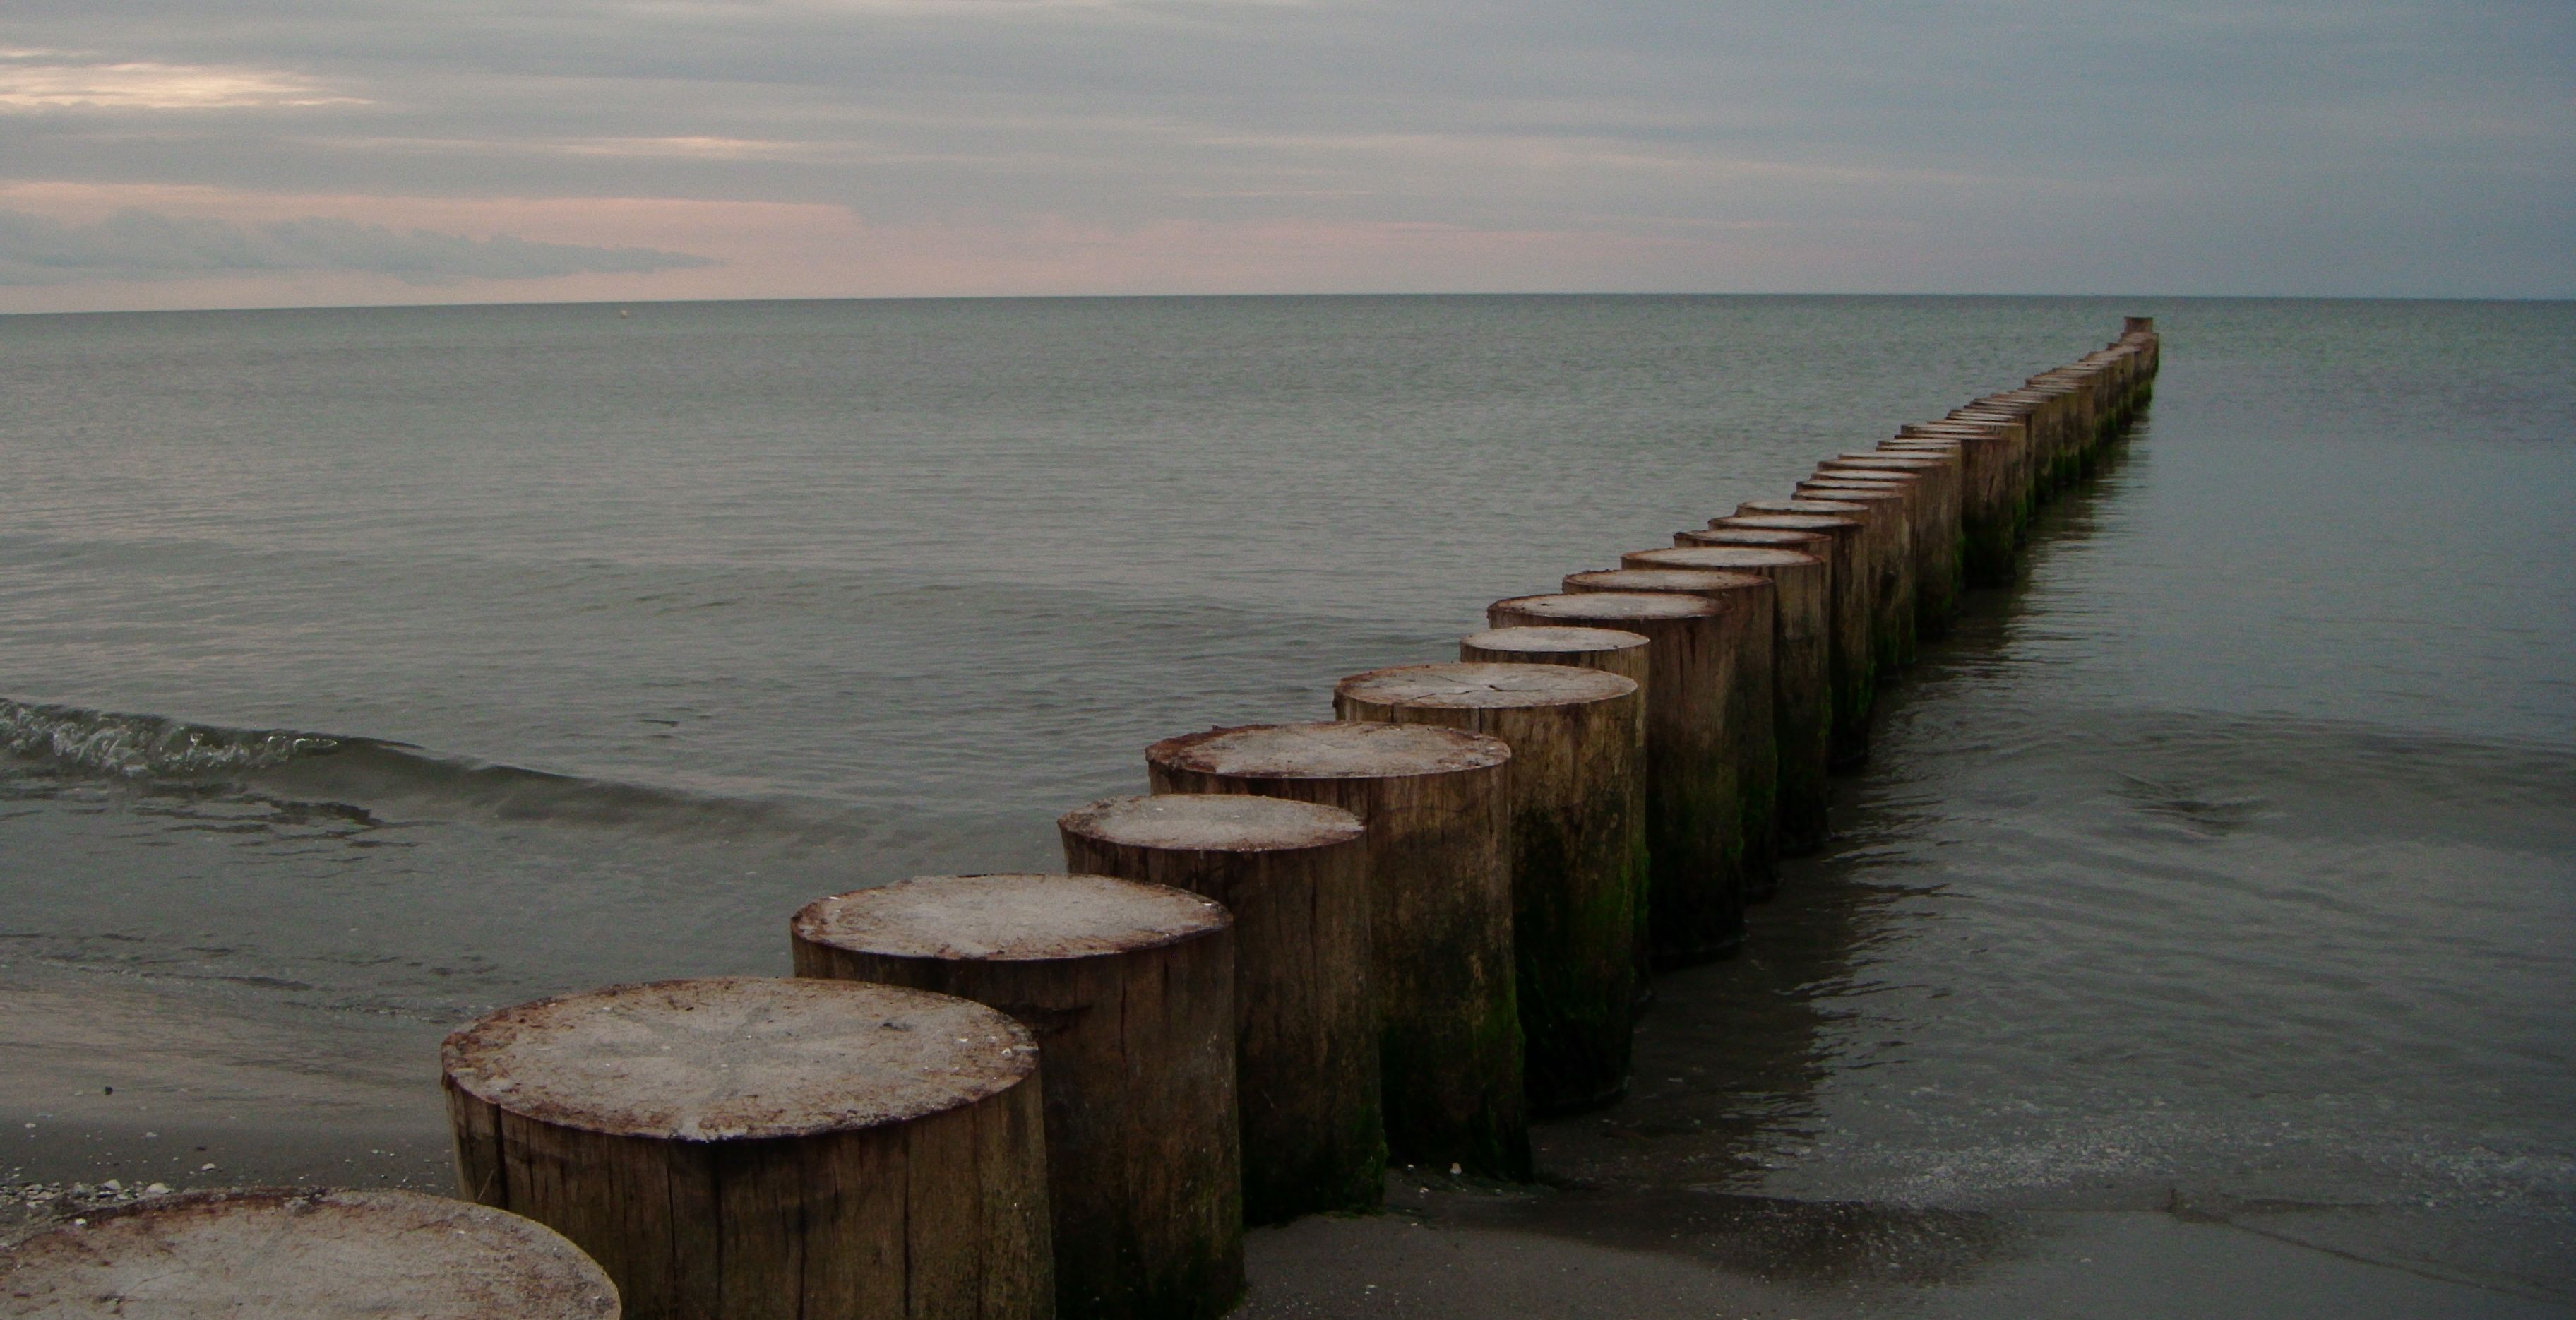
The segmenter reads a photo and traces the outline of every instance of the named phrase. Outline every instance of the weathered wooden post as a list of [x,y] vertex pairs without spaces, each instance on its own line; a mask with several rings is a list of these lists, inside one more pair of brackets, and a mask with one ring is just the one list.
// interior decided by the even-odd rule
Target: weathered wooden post
[[1640,958],[1679,964],[1727,956],[1742,944],[1746,880],[1741,863],[1736,771],[1741,759],[1725,725],[1726,677],[1737,650],[1722,625],[1736,612],[1717,601],[1682,594],[1602,593],[1520,597],[1494,603],[1487,613],[1496,628],[1571,626],[1633,632],[1648,637],[1646,776],[1649,869],[1647,919],[1641,932]]
[[468,1198],[538,1219],[590,1254],[619,1288],[629,1320],[729,1320],[969,1313],[985,1317],[1048,1317],[1054,1307],[1044,1142],[1034,1039],[1010,1017],[962,1000],[885,986],[769,978],[714,978],[621,986],[503,1009],[448,1037],[441,1054],[463,1188]]
[[1912,640],[1921,637],[1925,595],[1932,593],[1926,566],[1936,552],[1940,540],[1939,513],[1932,487],[1921,474],[1883,469],[1860,469],[1832,466],[1828,459],[1800,489],[1828,492],[1836,488],[1887,491],[1901,494],[1908,535],[1904,569],[1909,607],[1903,615],[1909,643],[1904,659],[1910,663],[1914,655]]
[[189,1192],[102,1210],[0,1248],[0,1316],[76,1320],[81,1317],[241,1317],[245,1320],[340,1320],[355,1316],[398,1316],[418,1320],[617,1320],[617,1292],[599,1267],[558,1234],[528,1219],[479,1205],[403,1191],[347,1191],[277,1188]]
[[1971,585],[1999,585],[2013,580],[2015,554],[2029,513],[2021,476],[2026,466],[2026,427],[1999,421],[1946,420],[1904,425],[1898,431],[1898,441],[1946,442],[1958,445],[1965,465],[1967,489],[1962,511],[1966,581]]
[[1760,511],[1800,501],[1747,502],[1736,515],[1711,519],[1710,528],[1801,532],[1825,537],[1821,546],[1807,550],[1825,560],[1830,600],[1828,609],[1827,680],[1831,696],[1829,768],[1840,770],[1865,762],[1875,693],[1874,667],[1871,646],[1875,586],[1860,505],[1845,505],[1849,515]]
[[2018,425],[2026,439],[2021,480],[2024,498],[2034,507],[2046,498],[2054,483],[2055,458],[2060,442],[2055,417],[2041,406],[2046,399],[2025,390],[1985,396],[1953,411],[1947,416],[1953,420],[2000,422]]
[[[1643,634],[1624,630],[1584,627],[1511,627],[1485,630],[1468,636],[1460,642],[1460,660],[1471,662],[1560,664],[1601,670],[1632,679],[1643,688],[1647,681],[1649,639]],[[1647,722],[1642,701],[1637,712],[1641,739]]]
[[2046,408],[2058,417],[2062,436],[2057,481],[2061,486],[2078,479],[2086,468],[2099,433],[2091,394],[2079,368],[2062,367],[2033,376],[2025,384],[2026,391],[2044,398]]
[[1233,1042],[1234,966],[1231,919],[1220,903],[1184,891],[1093,874],[925,876],[814,901],[792,918],[791,937],[796,974],[828,983],[900,986],[974,1001],[1009,1014],[1031,1033],[1043,1052],[1044,1116],[1058,1316],[1149,1320],[1215,1317],[1231,1306],[1243,1289],[1241,1192]]
[[[1641,633],[1617,629],[1576,626],[1512,626],[1485,630],[1461,639],[1460,660],[1470,662],[1555,664],[1602,670],[1640,683],[1641,691],[1636,710],[1639,744],[1649,749],[1645,765],[1651,767],[1654,741],[1649,731],[1648,715],[1654,701],[1649,684],[1649,638]],[[1641,1004],[1651,999],[1651,955],[1648,928],[1654,855],[1650,844],[1635,906],[1636,990]],[[1651,770],[1641,770],[1650,821],[1655,815]]]
[[1738,650],[1725,679],[1727,703],[1722,719],[1738,758],[1736,787],[1741,845],[1737,859],[1747,900],[1762,901],[1776,892],[1777,860],[1782,851],[1780,811],[1782,771],[1776,701],[1765,697],[1777,693],[1777,613],[1773,606],[1776,591],[1764,575],[1691,568],[1628,566],[1566,575],[1561,584],[1567,594],[1638,591],[1685,593],[1711,599],[1729,611],[1717,624]]
[[1246,1220],[1255,1224],[1279,1223],[1313,1212],[1370,1210],[1382,1201],[1386,1150],[1382,1116],[1377,1012],[1371,989],[1367,855],[1362,825],[1351,812],[1322,804],[1248,795],[1169,794],[1106,799],[1064,815],[1058,823],[1069,871],[1142,881],[1200,894],[1224,904],[1234,915],[1236,1072]]
[[1642,690],[1637,682],[1608,672],[1570,666],[1464,662],[1384,668],[1343,679],[1335,690],[1335,714],[1345,720],[1452,727],[1499,738],[1513,749],[1509,781],[1517,1000],[1525,1043],[1525,1084],[1532,1111],[1544,1115],[1570,1112],[1612,1102],[1626,1091],[1637,978],[1634,950],[1637,905],[1644,897],[1647,862],[1643,792]]
[[1773,586],[1771,677],[1777,847],[1786,855],[1809,855],[1822,847],[1827,835],[1834,702],[1831,678],[1834,537],[1821,532],[1763,528],[1710,527],[1676,534],[1676,548],[1725,550],[1724,556],[1695,555],[1689,563],[1648,559],[1654,551],[1626,560],[1637,570],[1680,569],[1740,573],[1766,578]]
[[1513,753],[1500,739],[1442,728],[1335,722],[1208,730],[1155,743],[1145,753],[1156,792],[1246,793],[1325,803],[1352,812],[1366,827],[1371,896],[1371,974],[1381,1018],[1381,1071],[1389,1156],[1403,1162],[1525,1180],[1530,1163],[1512,939],[1507,767]]
[[1913,543],[1904,493],[1881,485],[1813,477],[1797,485],[1799,501],[1822,501],[1859,506],[1858,512],[1843,514],[1861,519],[1877,573],[1872,625],[1872,648],[1877,673],[1883,677],[1911,660],[1914,650],[1913,623]]
[[1964,488],[1956,455],[1867,451],[1845,454],[1826,461],[1819,471],[1860,475],[1883,471],[1917,477],[1928,519],[1915,536],[1918,631],[1929,638],[1945,635],[1957,614],[1963,574],[1962,510]]

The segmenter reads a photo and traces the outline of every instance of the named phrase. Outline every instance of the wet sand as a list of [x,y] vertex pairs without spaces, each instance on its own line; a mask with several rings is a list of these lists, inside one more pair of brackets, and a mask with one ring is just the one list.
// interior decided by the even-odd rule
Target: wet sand
[[[1756,1196],[1617,1180],[1617,1168],[1688,1168],[1706,1126],[1677,1136],[1641,1131],[1616,1108],[1539,1129],[1550,1186],[1510,1187],[1396,1171],[1385,1214],[1317,1217],[1250,1235],[1246,1320],[1380,1316],[1621,1318],[2087,1316],[2543,1317],[2576,1314],[2576,1243],[2560,1223],[2309,1204],[2182,1200],[2158,1185],[2108,1185],[2050,1205],[1965,1210]],[[401,1019],[335,1021],[326,1058],[310,1053],[311,1023],[288,1031],[153,987],[0,967],[0,1108],[19,1118],[0,1204],[0,1235],[127,1198],[156,1181],[172,1189],[276,1183],[450,1189],[449,1151],[432,1065],[439,1027]],[[1701,1060],[1693,1032],[1650,1029],[1641,1038],[1641,1075]],[[1667,981],[1662,1018],[1723,984],[1735,969],[1719,966]],[[1757,913],[1765,926],[1800,922],[1796,903]],[[1588,1186],[1565,1170],[1612,1175]],[[1600,1158],[1602,1144],[1625,1147],[1616,1162]]]
[[2371,1255],[2340,1245],[2329,1212],[2206,1210],[1939,1212],[1742,1198],[1565,1193],[1512,1196],[1415,1193],[1382,1217],[1313,1220],[1254,1234],[1248,1244],[1254,1282],[1243,1320],[1401,1316],[1649,1320],[1728,1317],[2193,1317],[2197,1320],[2271,1320],[2278,1317],[2561,1317],[2572,1313],[2563,1293],[2437,1263]]

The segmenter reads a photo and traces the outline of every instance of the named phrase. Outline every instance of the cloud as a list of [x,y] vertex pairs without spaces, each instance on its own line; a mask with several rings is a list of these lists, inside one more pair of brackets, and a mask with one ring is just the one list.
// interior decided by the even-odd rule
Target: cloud
[[634,274],[720,265],[703,256],[641,247],[603,247],[531,241],[507,235],[481,239],[417,229],[407,231],[335,218],[311,217],[242,225],[214,219],[127,208],[92,224],[75,224],[21,211],[0,211],[0,286],[48,285],[88,280],[164,280],[281,272],[354,272],[394,276],[408,284],[435,285],[470,279],[523,280],[578,274]]
[[333,94],[311,78],[263,69],[138,61],[111,64],[47,58],[59,53],[35,50],[0,50],[0,111],[58,108],[186,110],[256,107],[305,107],[366,104],[366,99]]
[[[807,208],[884,234],[985,235],[1001,247],[959,257],[955,270],[1012,270],[1017,233],[1242,235],[1225,269],[1263,271],[1281,236],[1369,248],[1366,234],[1424,234],[1419,251],[1492,263],[1451,276],[1458,287],[2017,291],[2118,288],[2162,291],[2565,295],[2576,286],[2576,103],[2566,92],[2576,13],[2564,0],[2170,0],[2142,9],[2105,0],[1982,0],[1966,5],[1618,0],[1603,6],[1500,0],[466,0],[430,7],[398,0],[8,1],[0,102],[0,188],[193,189],[277,200],[253,210],[147,199],[123,204],[250,225],[301,216],[701,252],[726,264],[694,274],[572,277],[626,280],[750,296],[769,270],[815,266],[766,221],[667,234],[594,223],[613,204]],[[1664,240],[1682,230],[1815,236],[1810,245],[1685,256]],[[1562,234],[1544,259],[1478,244],[1478,234]],[[95,220],[107,210],[0,199],[62,220]],[[507,209],[563,202],[560,227],[531,226]],[[828,251],[836,269],[884,261],[865,245]],[[1299,269],[1333,270],[1346,253],[1299,252]],[[1407,267],[1352,288],[1414,287]]]

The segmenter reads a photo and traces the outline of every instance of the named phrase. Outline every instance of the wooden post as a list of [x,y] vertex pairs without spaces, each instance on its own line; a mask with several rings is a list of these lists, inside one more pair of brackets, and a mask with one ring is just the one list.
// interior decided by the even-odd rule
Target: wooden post
[[1377,1013],[1370,982],[1369,895],[1365,838],[1358,817],[1336,807],[1271,797],[1169,794],[1106,799],[1064,815],[1058,822],[1068,870],[1166,885],[1217,900],[1234,915],[1236,1072],[1246,1220],[1255,1224],[1281,1223],[1312,1212],[1373,1210],[1382,1200],[1386,1151],[1381,1105]]
[[927,876],[817,900],[796,913],[790,929],[796,973],[831,983],[871,983],[952,995],[1007,1012],[1032,1034],[1043,1052],[1044,1122],[1059,1318],[1211,1320],[1231,1307],[1243,1289],[1242,1212],[1233,1040],[1234,964],[1231,919],[1220,903],[1178,890],[1094,874]]
[[1936,554],[1940,537],[1937,504],[1930,484],[1919,474],[1881,469],[1860,469],[1830,466],[1828,459],[1800,491],[1869,490],[1893,492],[1901,495],[1908,534],[1903,569],[1907,605],[1903,613],[1903,664],[1914,660],[1917,640],[1923,635],[1924,598],[1933,591],[1926,565]]
[[[1573,626],[1511,626],[1480,631],[1461,640],[1460,660],[1472,662],[1556,664],[1603,670],[1640,683],[1641,695],[1636,710],[1639,744],[1649,749],[1646,765],[1651,765],[1653,742],[1647,716],[1654,700],[1649,682],[1649,638],[1641,633],[1619,629]],[[1635,932],[1637,1001],[1641,1006],[1652,999],[1651,969],[1652,959],[1648,926],[1655,853],[1649,843],[1635,907]],[[1646,818],[1655,815],[1651,772],[1640,771],[1647,803]]]
[[1962,583],[1963,538],[1962,533],[1963,487],[1958,459],[1953,455],[1870,451],[1845,454],[1826,461],[1819,471],[1860,474],[1885,471],[1918,478],[1928,522],[1919,529],[1915,538],[1917,583],[1917,626],[1923,637],[1945,636],[1957,614]]
[[1697,555],[1688,564],[1631,558],[1627,562],[1640,571],[1687,569],[1747,574],[1768,579],[1772,585],[1771,678],[1777,848],[1785,855],[1808,855],[1822,848],[1827,834],[1834,699],[1832,687],[1833,584],[1830,570],[1836,546],[1830,534],[1797,530],[1713,527],[1676,534],[1676,548],[1726,550],[1724,557]]
[[15,1317],[241,1317],[245,1320],[340,1320],[355,1316],[398,1316],[413,1320],[617,1320],[617,1292],[601,1269],[561,1236],[533,1221],[482,1206],[405,1191],[348,1191],[279,1188],[188,1192],[87,1213],[82,1219],[0,1247],[0,1315]]
[[2045,397],[2026,390],[1986,396],[1950,413],[1952,419],[2007,422],[2021,426],[2026,437],[2022,481],[2024,495],[2033,507],[2046,499],[2054,484],[2055,459],[2060,443],[2056,416],[2043,407]]
[[2020,483],[2027,429],[1998,421],[1951,420],[1901,426],[1897,439],[1915,441],[1944,441],[1959,445],[1967,477],[1962,514],[1966,581],[1969,585],[1999,585],[2012,580],[2016,550],[2029,514]]
[[1911,528],[1906,511],[1908,501],[1903,493],[1878,484],[1834,480],[1820,477],[1801,482],[1796,489],[1801,500],[1822,500],[1862,506],[1857,515],[1865,524],[1864,537],[1871,545],[1878,581],[1873,612],[1872,645],[1877,673],[1882,677],[1910,662],[1914,653],[1913,560]]
[[1862,507],[1848,504],[1849,514],[1765,513],[1763,507],[1797,502],[1777,501],[1743,504],[1736,515],[1711,520],[1711,529],[1777,530],[1818,534],[1827,538],[1824,554],[1829,582],[1828,682],[1831,694],[1829,769],[1847,769],[1866,761],[1875,690],[1871,645],[1875,581],[1870,571]]
[[1737,649],[1723,625],[1738,612],[1720,602],[1690,595],[1651,593],[1599,593],[1521,597],[1494,603],[1487,613],[1496,628],[1576,626],[1634,632],[1648,637],[1646,779],[1649,868],[1647,914],[1639,945],[1641,959],[1676,964],[1727,956],[1742,945],[1746,879],[1742,867],[1736,772],[1741,759],[1726,739],[1726,680]]
[[1054,1301],[1035,1041],[1010,1017],[961,1000],[888,987],[773,978],[715,978],[621,986],[503,1009],[448,1037],[441,1053],[463,1189],[469,1198],[542,1221],[594,1257],[622,1293],[627,1320],[721,1320],[969,1314],[985,1317],[1047,1317]]
[[1782,807],[1784,772],[1780,737],[1777,589],[1765,575],[1696,567],[1629,565],[1621,568],[1569,574],[1561,582],[1566,593],[1670,592],[1707,598],[1729,611],[1718,626],[1736,649],[1725,678],[1725,704],[1721,716],[1726,735],[1738,758],[1736,773],[1740,868],[1747,901],[1762,901],[1776,892],[1777,860],[1784,849]]
[[1160,741],[1146,750],[1151,784],[1157,792],[1249,793],[1336,805],[1358,816],[1367,830],[1371,896],[1371,973],[1381,1017],[1381,1072],[1389,1155],[1397,1161],[1520,1180],[1530,1175],[1522,1044],[1514,984],[1507,769],[1512,751],[1498,739],[1450,729],[1336,722],[1220,729]]
[[[1631,679],[1644,687],[1648,678],[1648,637],[1626,630],[1583,627],[1512,627],[1484,630],[1461,639],[1460,660],[1471,662],[1558,664],[1603,670]],[[1641,737],[1646,726],[1643,701],[1637,715]]]
[[1561,1114],[1611,1103],[1626,1091],[1637,976],[1634,952],[1637,910],[1646,882],[1641,686],[1616,674],[1571,666],[1465,662],[1384,668],[1343,679],[1335,689],[1335,712],[1343,720],[1452,727],[1499,738],[1513,749],[1509,780],[1516,993],[1525,1046],[1525,1090],[1533,1113]]

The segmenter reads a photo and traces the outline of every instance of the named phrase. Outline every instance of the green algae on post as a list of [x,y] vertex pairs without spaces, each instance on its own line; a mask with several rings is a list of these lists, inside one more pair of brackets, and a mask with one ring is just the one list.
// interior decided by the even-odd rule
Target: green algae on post
[[1649,873],[1646,913],[1637,948],[1640,964],[1697,962],[1725,956],[1742,946],[1746,879],[1742,874],[1737,755],[1725,739],[1726,675],[1737,648],[1719,625],[1734,612],[1718,601],[1685,594],[1607,592],[1518,597],[1489,605],[1488,620],[1497,628],[1571,626],[1632,632],[1648,638],[1646,790]]
[[[1821,848],[1827,835],[1834,702],[1831,681],[1833,537],[1820,532],[1715,527],[1676,534],[1677,551],[1714,551],[1658,557],[1663,552],[1643,552],[1627,557],[1633,572],[1716,571],[1762,578],[1771,584],[1770,679],[1776,848],[1783,855],[1808,855]],[[1743,692],[1745,701],[1760,700],[1758,691]]]
[[1342,680],[1335,689],[1335,713],[1346,720],[1456,727],[1499,738],[1514,749],[1509,778],[1515,962],[1527,1092],[1533,1112],[1554,1115],[1608,1104],[1626,1091],[1637,976],[1633,943],[1644,825],[1641,687],[1631,678],[1574,666],[1461,662],[1374,670]]
[[1531,1170],[1512,944],[1507,769],[1513,752],[1499,739],[1446,728],[1327,722],[1215,729],[1156,742],[1146,752],[1151,786],[1158,792],[1258,794],[1335,805],[1359,817],[1366,831],[1371,893],[1371,974],[1380,1011],[1380,1059],[1387,1144],[1392,1160],[1524,1180]]
[[1149,882],[1207,896],[1225,905],[1235,918],[1237,1088],[1246,1222],[1276,1224],[1310,1213],[1371,1210],[1381,1203],[1386,1159],[1375,1002],[1371,991],[1368,872],[1364,829],[1354,814],[1328,805],[1249,795],[1165,794],[1102,800],[1068,813],[1057,822],[1069,870]]

